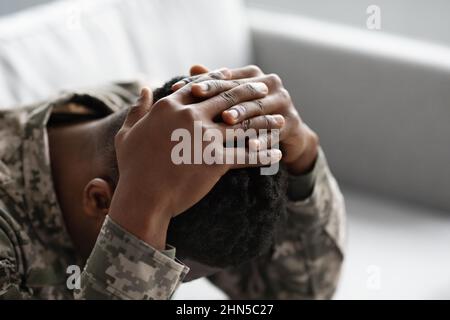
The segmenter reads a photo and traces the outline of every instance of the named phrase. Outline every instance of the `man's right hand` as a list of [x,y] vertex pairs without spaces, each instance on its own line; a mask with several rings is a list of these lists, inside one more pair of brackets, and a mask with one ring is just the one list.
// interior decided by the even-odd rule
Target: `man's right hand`
[[[225,138],[226,125],[214,122],[218,115],[232,106],[241,102],[264,98],[269,90],[263,82],[243,84],[201,102],[192,96],[190,84],[153,104],[151,90],[144,88],[136,105],[131,107],[124,123],[116,137],[115,144],[120,177],[111,204],[109,214],[111,218],[134,235],[160,250],[164,249],[167,231],[170,219],[186,210],[202,199],[228,170],[243,167],[257,166],[262,164],[249,164],[249,151],[243,148],[225,148],[222,141],[213,141],[216,150],[220,151],[221,156],[225,157],[228,152],[233,152],[235,155],[245,153],[246,159],[245,164],[226,164],[204,164],[174,164],[171,158],[172,149],[177,143],[170,140],[172,133],[177,129],[188,129],[193,140],[194,121],[202,121],[202,134],[208,129],[219,129]],[[281,151],[277,149],[259,150],[273,163],[281,160]],[[211,74],[212,78],[218,78],[218,72]]]

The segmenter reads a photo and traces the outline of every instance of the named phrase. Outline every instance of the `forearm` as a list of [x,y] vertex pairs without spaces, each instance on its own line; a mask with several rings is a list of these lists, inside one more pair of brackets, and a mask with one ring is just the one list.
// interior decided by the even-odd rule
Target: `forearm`
[[330,298],[334,292],[339,278],[340,268],[344,257],[343,247],[345,227],[345,207],[342,195],[336,182],[329,169],[324,156],[321,150],[313,171],[314,185],[311,195],[304,200],[288,202],[288,218],[285,230],[280,235],[275,246],[272,260],[280,274],[280,292],[287,298],[308,298],[317,299]]
[[188,271],[186,267],[164,253],[167,230],[169,221],[163,215],[156,211],[156,206],[149,205],[152,200],[143,198],[135,188],[131,188],[122,182],[118,183],[111,205],[109,214],[106,218],[91,254],[81,277],[81,289],[77,291],[75,297],[79,299],[169,299]]
[[75,298],[80,299],[169,299],[172,295],[188,271],[189,269],[162,252],[157,250],[128,232],[107,216],[93,250],[81,275],[81,288],[75,291]]

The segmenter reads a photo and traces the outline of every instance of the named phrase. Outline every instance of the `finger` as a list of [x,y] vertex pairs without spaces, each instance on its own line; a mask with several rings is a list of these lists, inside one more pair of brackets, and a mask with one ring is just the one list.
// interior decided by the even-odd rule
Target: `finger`
[[[183,81],[192,81],[192,95],[202,98],[206,98],[214,96],[223,91],[228,90],[242,84],[250,82],[262,82],[267,80],[265,77],[247,78],[236,80],[211,79],[198,77],[190,77],[192,78],[180,80]],[[258,80],[256,81],[252,81],[252,79]],[[258,81],[263,79],[264,81]],[[177,82],[174,86],[178,84]]]
[[225,155],[224,163],[231,169],[237,169],[244,168],[257,167],[264,166],[276,163],[280,161],[282,157],[282,152],[278,149],[273,149],[258,151],[249,151],[243,148],[224,148],[224,157]]
[[256,82],[252,83],[242,84],[237,86],[229,90],[223,92],[209,99],[199,103],[198,106],[203,109],[211,115],[215,116],[228,109],[233,106],[246,101],[258,99],[265,97],[268,93],[268,88],[264,83]]
[[238,81],[222,80],[206,80],[204,81],[197,81],[192,84],[192,94],[197,97],[202,98],[207,98],[215,96],[224,91],[229,90],[243,83]]
[[280,140],[280,132],[278,131],[272,131],[267,134],[261,134],[257,137],[249,140],[248,145],[250,151],[258,151],[267,150],[276,147],[278,148]]
[[205,121],[203,124],[204,130],[205,132],[203,138],[206,141],[211,141],[213,138],[216,143],[220,144],[225,147],[244,147],[248,146],[248,141],[258,138],[258,132],[252,129],[250,130],[243,130],[240,128],[235,129],[230,126],[219,123]]
[[283,98],[276,94],[274,95],[270,95],[264,98],[241,103],[230,108],[222,113],[222,118],[225,123],[231,124],[235,124],[256,116],[275,113],[285,102]]
[[231,74],[227,68],[222,68],[208,73],[197,75],[185,78],[172,85],[171,90],[176,91],[183,87],[187,84],[194,82],[196,82],[215,79],[230,79],[231,75]]
[[195,81],[195,80],[199,79],[202,75],[197,75],[193,76],[184,78],[181,80],[172,85],[171,89],[175,92],[176,91],[180,89],[185,86],[185,85]]
[[240,68],[230,69],[231,73],[231,79],[240,79],[253,77],[260,76],[264,75],[264,74],[261,69],[257,66],[253,65],[250,65]]
[[205,66],[198,64],[194,64],[190,69],[190,75],[193,76],[194,76],[209,72],[208,68],[205,67]]
[[151,90],[145,87],[141,90],[141,94],[136,104],[130,107],[127,114],[126,118],[122,126],[124,129],[133,127],[135,123],[139,121],[142,117],[148,113],[148,111],[151,107],[153,101],[152,96]]
[[239,81],[240,83],[255,82],[255,81],[264,83],[269,87],[270,91],[271,92],[277,89],[283,88],[283,84],[281,78],[276,74],[269,74],[260,76],[244,78],[234,81]]
[[279,114],[274,115],[267,115],[257,116],[243,121],[231,126],[227,124],[221,123],[217,125],[223,128],[234,130],[238,129],[242,129],[245,131],[250,129],[259,130],[265,129],[268,130],[274,130],[276,129],[281,130],[284,126],[286,121],[284,117]]
[[[138,104],[142,103],[146,111],[149,112],[151,109],[152,108],[154,99],[153,98],[153,91],[148,87],[143,87],[141,91],[141,95],[139,98],[137,102]],[[144,94],[142,94],[142,92],[144,89]]]
[[282,80],[278,75],[274,74],[269,74],[260,76],[250,77],[240,79],[224,80],[206,80],[198,78],[193,81],[195,84],[192,85],[192,91],[193,95],[202,98],[210,97],[216,95],[218,91],[221,91],[221,87],[226,87],[228,88],[242,84],[250,82],[261,82],[265,83],[268,87],[270,92],[276,91],[278,88],[282,92],[286,91],[283,87]]

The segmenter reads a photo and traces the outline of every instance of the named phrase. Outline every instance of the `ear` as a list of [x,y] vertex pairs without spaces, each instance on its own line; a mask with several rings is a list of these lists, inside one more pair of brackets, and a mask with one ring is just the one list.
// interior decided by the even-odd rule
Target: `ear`
[[84,189],[83,194],[83,205],[84,213],[88,216],[94,218],[99,218],[103,219],[108,213],[113,193],[112,189],[108,182],[104,180],[99,178],[95,178],[88,183]]

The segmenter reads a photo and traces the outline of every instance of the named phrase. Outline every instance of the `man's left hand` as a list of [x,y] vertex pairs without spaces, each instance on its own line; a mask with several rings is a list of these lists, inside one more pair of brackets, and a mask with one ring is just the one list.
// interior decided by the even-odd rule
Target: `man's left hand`
[[318,154],[319,140],[317,134],[310,129],[301,119],[291,99],[289,92],[285,89],[279,76],[275,74],[264,74],[258,66],[247,66],[242,68],[230,69],[230,80],[213,79],[201,76],[209,71],[205,67],[197,65],[191,68],[191,77],[180,81],[172,87],[176,91],[186,83],[195,82],[192,86],[192,94],[200,98],[207,98],[213,96],[227,88],[231,88],[243,83],[254,82],[263,82],[269,87],[269,94],[261,99],[237,104],[222,113],[222,120],[232,128],[252,128],[259,129],[263,124],[270,128],[270,122],[281,121],[285,122],[279,133],[280,145],[283,155],[282,160],[291,174],[298,175],[306,173],[313,167]]

